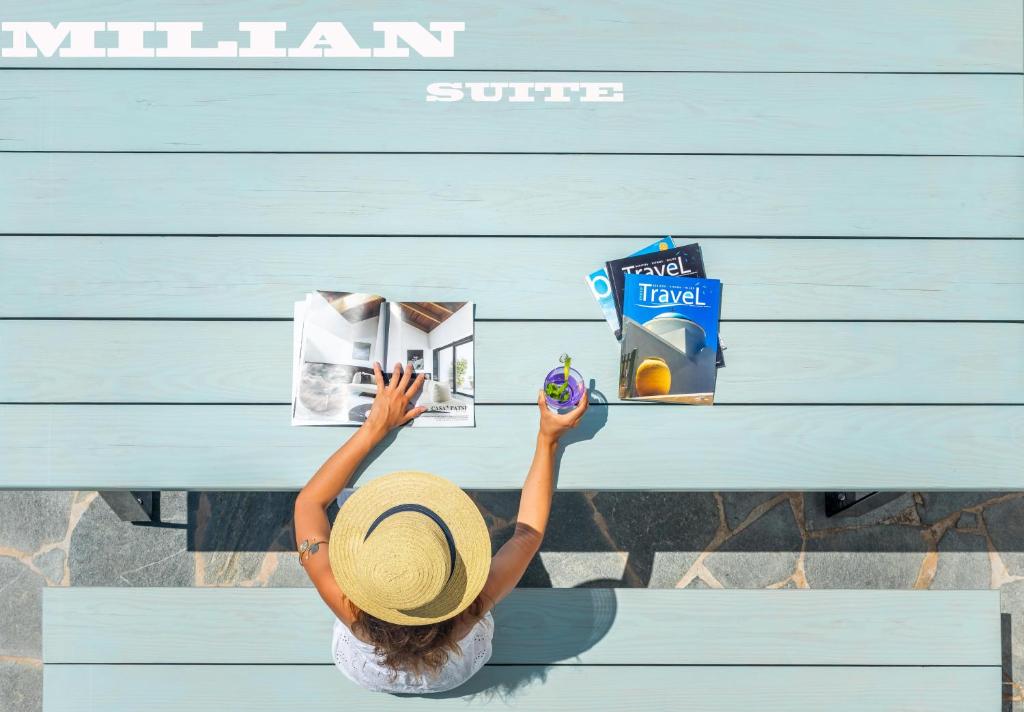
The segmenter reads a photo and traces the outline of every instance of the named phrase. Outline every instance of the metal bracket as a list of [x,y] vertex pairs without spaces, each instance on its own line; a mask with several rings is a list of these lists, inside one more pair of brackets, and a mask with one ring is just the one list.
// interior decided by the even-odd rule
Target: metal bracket
[[825,509],[827,517],[838,516],[844,517],[849,516],[859,516],[884,505],[902,496],[903,492],[825,492]]
[[150,491],[100,491],[99,494],[112,510],[122,521],[137,522],[156,522],[156,512],[154,511],[158,501],[158,492]]

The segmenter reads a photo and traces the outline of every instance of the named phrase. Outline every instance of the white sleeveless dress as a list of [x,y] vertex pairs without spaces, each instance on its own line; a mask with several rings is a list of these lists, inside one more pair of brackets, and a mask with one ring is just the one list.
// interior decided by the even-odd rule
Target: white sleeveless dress
[[[488,611],[459,643],[461,654],[452,653],[444,666],[433,676],[421,676],[403,671],[393,673],[381,663],[372,645],[358,639],[342,621],[336,619],[333,627],[332,646],[334,664],[348,678],[365,689],[373,691],[395,693],[423,693],[444,692],[460,686],[480,670],[491,657],[494,623],[492,615]],[[352,492],[352,488],[346,488],[338,496],[339,507]]]
[[341,672],[358,685],[371,691],[397,693],[421,693],[444,692],[460,686],[476,674],[491,657],[494,622],[491,614],[487,613],[459,643],[462,655],[452,653],[444,666],[432,677],[420,676],[399,670],[395,675],[379,661],[373,646],[358,639],[342,621],[335,620],[332,645],[334,663]]

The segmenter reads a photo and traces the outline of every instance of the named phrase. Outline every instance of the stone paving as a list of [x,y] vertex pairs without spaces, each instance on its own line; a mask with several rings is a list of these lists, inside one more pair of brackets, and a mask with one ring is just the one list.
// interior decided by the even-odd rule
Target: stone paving
[[[1024,493],[909,493],[857,519],[825,519],[821,494],[781,493],[690,493],[564,492],[556,495],[549,532],[540,556],[530,565],[522,586],[585,586],[749,588],[1000,588],[1003,611],[1010,615],[1012,664],[1006,669],[1005,710],[1024,711],[1024,593]],[[138,526],[119,521],[95,492],[0,492],[0,710],[36,711],[41,709],[40,599],[42,586],[309,586],[291,546],[290,521],[293,493],[161,493],[159,525]],[[498,544],[512,531],[519,493],[472,492]]]

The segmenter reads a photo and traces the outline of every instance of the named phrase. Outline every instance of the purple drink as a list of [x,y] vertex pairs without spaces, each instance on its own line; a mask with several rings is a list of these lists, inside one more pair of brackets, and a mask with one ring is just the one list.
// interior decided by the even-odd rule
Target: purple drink
[[561,366],[550,371],[544,379],[544,389],[546,405],[549,409],[557,413],[564,413],[570,411],[578,405],[585,391],[583,378],[579,372],[572,368],[569,369],[569,377],[568,384],[564,389],[560,388],[565,382],[565,368]]

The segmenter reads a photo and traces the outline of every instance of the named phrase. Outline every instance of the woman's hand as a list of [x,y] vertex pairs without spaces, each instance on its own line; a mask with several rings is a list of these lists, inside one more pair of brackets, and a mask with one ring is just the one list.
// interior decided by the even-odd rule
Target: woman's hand
[[405,424],[427,410],[424,406],[409,408],[410,403],[415,399],[426,376],[422,373],[412,380],[413,367],[409,362],[404,369],[396,362],[390,384],[385,385],[380,363],[374,363],[374,375],[377,391],[369,414],[363,426],[381,438],[394,428]]
[[587,409],[589,401],[588,392],[584,391],[583,395],[578,405],[568,413],[560,414],[551,411],[546,405],[544,394],[542,390],[538,395],[537,401],[540,412],[540,423],[538,436],[539,440],[548,444],[555,444],[564,434],[578,425]]

